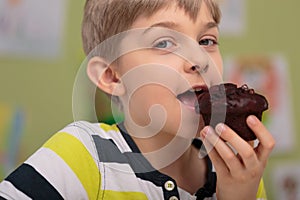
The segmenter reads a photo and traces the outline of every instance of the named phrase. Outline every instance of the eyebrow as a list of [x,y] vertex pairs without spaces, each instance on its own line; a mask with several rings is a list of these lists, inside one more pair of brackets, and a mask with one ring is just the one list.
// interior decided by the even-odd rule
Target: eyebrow
[[208,22],[205,26],[206,30],[207,29],[218,27],[217,28],[219,27],[218,23],[211,21],[213,22]]
[[[170,21],[162,21],[164,22],[159,22],[154,24],[147,28],[143,31],[143,34],[145,34],[151,30],[152,29],[156,27],[160,27],[172,29],[178,30],[179,29],[179,25],[177,23]],[[217,27],[216,28],[220,27],[219,26],[218,23],[214,22],[215,21],[210,21],[205,24],[203,28],[203,32],[204,32],[209,29]]]
[[219,24],[213,21],[209,21],[211,22],[207,22],[204,26],[200,32],[200,33],[205,32],[210,29],[216,28],[219,29]]
[[143,34],[145,34],[151,30],[152,29],[156,27],[160,27],[172,29],[175,29],[179,27],[179,25],[174,22],[170,21],[165,21],[163,22],[159,22],[154,24],[147,28],[143,31]]

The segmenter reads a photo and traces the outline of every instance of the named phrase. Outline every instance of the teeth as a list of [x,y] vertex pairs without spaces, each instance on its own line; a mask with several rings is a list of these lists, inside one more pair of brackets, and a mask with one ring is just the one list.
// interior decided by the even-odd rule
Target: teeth
[[197,87],[194,91],[198,92],[202,91],[202,88],[198,88],[197,90]]
[[202,88],[197,88],[193,89],[190,89],[189,92],[199,92],[203,90]]

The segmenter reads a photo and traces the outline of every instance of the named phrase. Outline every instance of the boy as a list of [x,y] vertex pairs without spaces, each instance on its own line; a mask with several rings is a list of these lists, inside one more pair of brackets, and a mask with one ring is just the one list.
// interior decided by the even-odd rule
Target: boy
[[[204,127],[202,120],[194,111],[195,96],[193,93],[218,82],[222,71],[222,61],[218,47],[218,26],[220,14],[217,4],[212,0],[87,0],[83,24],[83,41],[85,52],[89,54],[87,64],[87,74],[92,82],[103,91],[112,96],[122,108],[124,115],[124,122],[111,126],[104,124],[93,124],[86,122],[75,122],[56,134],[40,149],[0,184],[0,196],[4,199],[165,199],[265,199],[260,181],[269,155],[274,145],[274,139],[258,119],[253,116],[248,117],[247,122],[258,138],[259,144],[255,149],[224,124],[219,124],[215,130],[208,126]],[[206,148],[206,153],[198,150],[202,140]],[[234,153],[227,143],[239,153]]]

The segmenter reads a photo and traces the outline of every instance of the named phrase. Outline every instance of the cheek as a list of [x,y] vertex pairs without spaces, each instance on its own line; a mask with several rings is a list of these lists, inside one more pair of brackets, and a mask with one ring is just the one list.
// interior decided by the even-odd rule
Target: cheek
[[129,101],[129,107],[127,108],[130,114],[130,118],[132,119],[134,123],[138,124],[140,126],[146,126],[150,125],[151,129],[154,128],[162,127],[164,123],[169,121],[171,116],[173,117],[180,111],[179,107],[179,103],[171,92],[167,89],[160,86],[150,85],[139,88],[130,98]]
[[213,60],[214,64],[218,67],[217,68],[221,75],[223,75],[223,60],[221,54],[218,52],[215,53],[210,55]]
[[175,101],[177,99],[176,98],[172,92],[168,89],[160,85],[154,84],[151,84],[140,87],[129,97],[130,108],[138,110],[144,110],[142,111],[148,110],[154,105],[160,105],[165,108],[167,108],[171,102]]
[[148,63],[150,63],[149,59],[147,58],[150,56],[146,56],[144,52],[145,51],[135,51],[137,52],[133,52],[125,54],[119,57],[115,62],[116,69],[120,75],[121,76],[123,76],[130,70]]
[[223,76],[223,61],[221,57],[220,59],[220,63],[218,64],[219,70],[222,76]]

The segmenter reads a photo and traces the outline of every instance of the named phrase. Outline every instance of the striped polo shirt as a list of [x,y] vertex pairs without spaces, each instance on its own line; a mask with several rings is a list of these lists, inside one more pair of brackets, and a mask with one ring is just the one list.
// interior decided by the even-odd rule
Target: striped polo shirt
[[[211,199],[215,199],[216,174],[213,171],[210,161],[208,159],[208,171],[206,184],[193,195],[177,186],[175,180],[153,168],[140,151],[130,136],[122,125],[109,125],[101,123],[92,123],[80,121],[71,124],[57,133],[45,143],[42,147],[6,178],[0,184],[0,199],[19,199],[23,200],[32,199],[52,200],[59,199],[68,199],[72,200],[83,199],[98,200],[96,199],[111,200],[119,199],[130,200],[158,200],[162,199],[169,200],[175,200],[180,199],[184,200]],[[266,197],[262,181],[257,194],[257,199],[264,200]],[[197,141],[192,143],[197,147]]]

